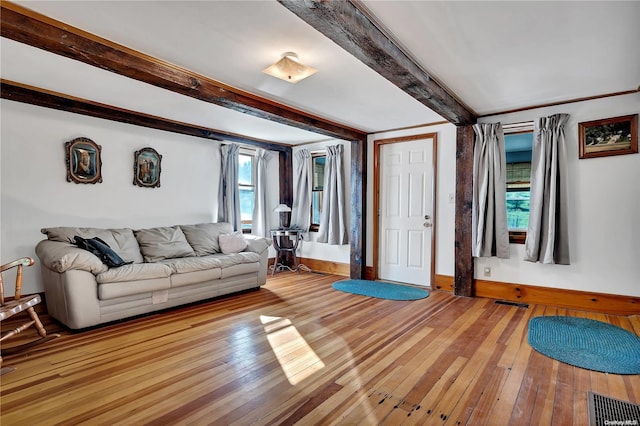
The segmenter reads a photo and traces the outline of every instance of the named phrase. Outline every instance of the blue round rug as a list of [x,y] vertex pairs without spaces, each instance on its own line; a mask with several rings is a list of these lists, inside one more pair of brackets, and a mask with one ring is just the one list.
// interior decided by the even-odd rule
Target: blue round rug
[[349,293],[372,297],[394,300],[415,300],[428,297],[429,292],[423,289],[410,286],[367,280],[350,279],[333,283],[332,287],[337,290]]
[[602,322],[583,318],[562,316],[542,316],[533,318],[529,321],[528,342],[535,350],[547,356],[571,365],[591,370],[617,374],[640,374],[640,338],[634,334],[617,326]]

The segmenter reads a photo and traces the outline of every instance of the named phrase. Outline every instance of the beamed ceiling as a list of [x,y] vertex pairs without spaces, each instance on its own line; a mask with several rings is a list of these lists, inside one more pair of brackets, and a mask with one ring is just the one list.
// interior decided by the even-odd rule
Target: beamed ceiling
[[[82,101],[116,108],[114,113],[135,112],[151,122],[156,117],[191,127],[213,139],[229,134],[252,141],[294,144],[337,138],[354,140],[365,134],[449,120],[456,124],[469,124],[479,115],[594,96],[637,91],[640,80],[640,51],[635,44],[640,37],[640,2],[531,2],[313,1],[32,1],[2,2],[2,78],[16,83],[20,90],[43,90],[83,109]],[[295,51],[302,62],[320,70],[315,75],[294,85],[261,73],[285,51]],[[9,10],[24,7],[14,16]]]

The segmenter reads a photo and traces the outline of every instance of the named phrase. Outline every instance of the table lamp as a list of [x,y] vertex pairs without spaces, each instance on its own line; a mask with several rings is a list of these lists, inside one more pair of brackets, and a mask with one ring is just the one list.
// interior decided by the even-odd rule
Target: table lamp
[[289,213],[293,210],[290,207],[285,204],[279,204],[279,205],[275,207],[273,211],[276,212],[280,213],[280,227],[283,228],[288,228],[289,226],[288,220],[287,213]]

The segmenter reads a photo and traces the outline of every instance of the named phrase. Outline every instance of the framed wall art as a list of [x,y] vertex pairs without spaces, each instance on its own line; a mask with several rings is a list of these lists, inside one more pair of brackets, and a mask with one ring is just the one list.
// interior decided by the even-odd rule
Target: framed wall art
[[142,187],[147,187],[151,188],[160,186],[161,161],[162,157],[157,151],[150,147],[146,147],[135,152],[134,157],[134,175],[133,184]]
[[80,137],[65,143],[66,162],[67,174],[67,181],[76,183],[93,184],[102,182],[101,167],[101,146],[97,144],[88,138]]
[[592,121],[579,123],[579,159],[638,153],[638,114],[630,115],[603,119]]

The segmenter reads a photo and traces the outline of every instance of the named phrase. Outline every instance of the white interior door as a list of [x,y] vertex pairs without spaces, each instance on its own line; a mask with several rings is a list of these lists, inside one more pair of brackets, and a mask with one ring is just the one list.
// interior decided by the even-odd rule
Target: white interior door
[[378,252],[379,256],[378,275],[380,279],[427,286],[431,285],[433,214],[433,154],[434,138],[428,138],[380,145],[379,163],[380,167],[379,244]]

